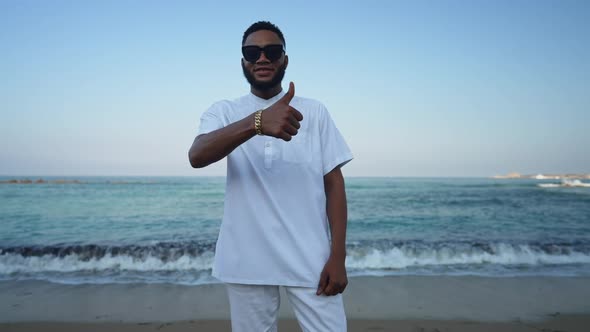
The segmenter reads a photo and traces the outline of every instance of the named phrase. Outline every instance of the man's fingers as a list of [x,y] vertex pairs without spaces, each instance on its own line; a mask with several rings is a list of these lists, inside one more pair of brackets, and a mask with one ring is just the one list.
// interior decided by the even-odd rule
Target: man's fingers
[[299,111],[294,108],[291,107],[293,116],[299,121],[302,121],[303,120],[303,116]]
[[336,294],[335,290],[335,286],[333,282],[330,282],[326,287],[324,291],[324,294],[328,296],[331,296]]
[[298,120],[296,120],[295,116],[291,114],[288,119],[289,123],[297,129],[299,129],[301,126]]
[[284,140],[285,141],[290,141],[292,137],[292,136],[287,133],[288,132],[282,131],[280,135],[280,138]]
[[323,293],[326,286],[328,282],[328,277],[326,273],[324,272],[321,273],[318,289],[316,293],[316,295],[320,295]]
[[285,125],[284,131],[288,133],[289,135],[293,136],[297,135],[298,131],[297,128],[291,125],[287,125],[286,127]]
[[293,98],[295,94],[294,82],[290,82],[289,89],[285,95],[286,96],[283,96],[282,100],[288,104],[290,103]]

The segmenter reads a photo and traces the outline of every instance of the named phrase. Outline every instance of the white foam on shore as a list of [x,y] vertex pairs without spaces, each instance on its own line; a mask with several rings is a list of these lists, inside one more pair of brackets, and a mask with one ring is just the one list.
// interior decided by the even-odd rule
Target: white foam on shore
[[[570,245],[546,245],[495,243],[481,244],[431,244],[401,243],[391,248],[379,249],[361,246],[349,249],[346,263],[347,267],[354,275],[405,274],[440,275],[448,274],[509,275],[553,275],[557,274],[574,275],[590,275],[590,253],[586,252],[583,245],[577,250]],[[16,253],[0,253],[0,280],[29,279],[49,280],[64,283],[88,283],[169,282],[181,284],[199,284],[213,282],[210,276],[214,255],[212,251],[204,251],[199,255],[183,254],[172,259],[167,256],[157,256],[149,254],[139,257],[128,254],[114,255],[110,253],[100,257],[83,257],[76,253],[60,256],[54,255],[26,256]]]
[[513,245],[501,243],[490,245],[491,252],[482,249],[472,248],[468,250],[457,250],[447,247],[416,250],[415,248],[401,246],[386,250],[372,249],[368,251],[362,250],[350,252],[347,258],[347,267],[360,270],[391,269],[401,269],[413,267],[449,265],[461,265],[466,266],[492,264],[511,265],[529,265],[536,266],[540,265],[583,264],[590,264],[590,254],[572,251],[568,253],[549,253],[531,247],[527,245]]
[[144,259],[138,259],[128,255],[119,255],[115,256],[108,254],[100,258],[92,258],[88,260],[81,260],[77,254],[73,254],[62,257],[58,257],[50,255],[24,257],[20,255],[11,253],[0,255],[0,274],[51,272],[105,271],[108,270],[131,271],[143,272],[168,271],[207,270],[211,268],[213,260],[213,252],[207,252],[199,256],[182,255],[178,259],[171,261],[164,261],[153,256],[149,256]]

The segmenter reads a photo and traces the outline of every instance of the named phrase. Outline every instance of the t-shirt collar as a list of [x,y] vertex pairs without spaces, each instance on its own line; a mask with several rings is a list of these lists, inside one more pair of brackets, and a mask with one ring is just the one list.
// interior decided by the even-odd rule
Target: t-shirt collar
[[250,99],[254,101],[257,105],[261,105],[264,109],[265,108],[273,104],[285,95],[287,93],[283,90],[281,90],[278,94],[269,99],[264,99],[259,97],[255,95],[251,92],[249,93]]

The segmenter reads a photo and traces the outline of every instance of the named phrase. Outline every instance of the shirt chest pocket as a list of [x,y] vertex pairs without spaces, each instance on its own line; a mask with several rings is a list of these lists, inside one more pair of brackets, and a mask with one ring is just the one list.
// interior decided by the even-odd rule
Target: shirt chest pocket
[[299,134],[292,137],[291,141],[282,141],[282,157],[283,161],[290,163],[307,163],[311,162],[312,158],[312,152],[311,141],[308,136],[303,132],[299,132]]

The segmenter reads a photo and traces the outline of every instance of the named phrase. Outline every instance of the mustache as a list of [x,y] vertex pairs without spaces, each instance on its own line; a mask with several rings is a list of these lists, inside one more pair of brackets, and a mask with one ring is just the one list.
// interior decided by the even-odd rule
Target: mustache
[[264,82],[258,81],[250,72],[246,67],[242,61],[241,65],[243,70],[243,74],[246,79],[250,85],[258,90],[264,91],[269,90],[281,84],[285,74],[286,70],[286,63],[284,63],[276,69],[275,73],[273,77],[270,81]]

